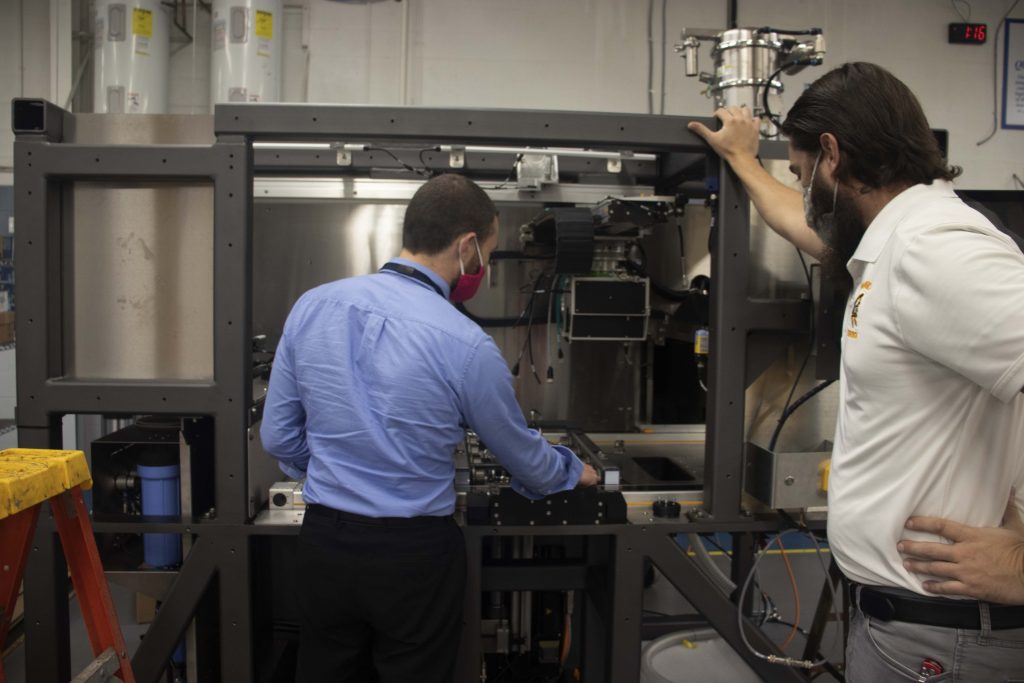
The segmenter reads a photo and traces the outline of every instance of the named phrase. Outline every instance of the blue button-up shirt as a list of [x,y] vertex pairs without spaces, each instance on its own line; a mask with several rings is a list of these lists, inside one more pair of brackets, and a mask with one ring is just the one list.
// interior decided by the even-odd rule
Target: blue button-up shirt
[[514,395],[511,374],[493,339],[448,302],[449,286],[435,272],[406,259],[392,259],[425,273],[445,294],[410,276],[388,271],[336,281],[305,292],[290,312],[275,356],[260,433],[265,450],[279,460],[282,471],[295,478],[306,477],[303,500],[362,515],[401,517],[452,514],[455,505],[453,449],[464,439],[464,425],[472,428],[512,476],[512,487],[526,497],[537,498],[575,487],[583,465],[567,448],[549,445],[539,433],[528,428]]

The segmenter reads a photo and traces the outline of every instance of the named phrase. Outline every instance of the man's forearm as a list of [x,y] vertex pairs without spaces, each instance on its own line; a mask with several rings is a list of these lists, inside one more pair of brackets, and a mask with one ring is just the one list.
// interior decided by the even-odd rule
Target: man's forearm
[[801,193],[783,184],[762,167],[757,158],[744,156],[726,159],[743,184],[757,211],[771,228],[798,248],[813,257],[820,259],[824,248],[823,242],[806,224]]
[[759,122],[747,107],[725,107],[716,111],[715,115],[721,122],[721,129],[713,131],[698,121],[690,121],[688,129],[700,136],[727,162],[740,179],[757,210],[771,228],[803,251],[820,260],[824,250],[823,242],[806,224],[801,193],[783,184],[764,169],[757,157],[760,139]]

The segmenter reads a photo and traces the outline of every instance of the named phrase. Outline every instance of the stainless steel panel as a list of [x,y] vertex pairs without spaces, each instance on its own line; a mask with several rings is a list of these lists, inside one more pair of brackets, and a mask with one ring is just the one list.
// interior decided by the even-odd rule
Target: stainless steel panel
[[[750,260],[751,264],[749,294],[752,298],[797,298],[806,296],[807,280],[795,248],[766,225],[752,206],[751,215]],[[806,351],[806,338],[799,338],[778,361],[771,366],[746,391],[746,432],[748,440],[766,447],[802,364]],[[790,417],[779,439],[776,451],[809,451],[817,449],[823,441],[833,439],[838,409],[838,384],[818,394]],[[786,160],[765,160],[769,172],[786,185],[799,190],[800,185],[788,168]],[[814,360],[812,356],[792,396],[795,400],[818,383],[814,376]],[[811,257],[803,255],[809,267],[816,262]]]
[[214,144],[213,115],[184,115],[118,114],[107,113],[103,114],[76,114],[65,121],[65,141],[83,144],[107,143],[112,144]]
[[210,380],[213,376],[213,189],[210,183],[78,182],[74,183],[72,217],[64,237],[73,267],[69,291],[70,311],[65,311],[70,327],[65,350],[67,375],[74,378]]
[[[334,280],[373,272],[400,252],[405,204],[400,202],[379,203],[338,201],[257,200],[254,219],[254,333],[267,335],[273,342],[278,338],[290,308],[302,293],[316,286]],[[479,317],[502,317],[518,314],[529,296],[519,289],[536,277],[536,262],[521,264],[511,261],[497,261],[489,270],[487,281],[467,307]],[[500,249],[519,250],[518,227],[540,211],[540,205],[500,205]]]
[[[806,352],[806,345],[796,344],[746,390],[746,433],[748,441],[767,447]],[[817,450],[823,441],[833,441],[838,411],[838,383],[835,383],[808,401],[788,419],[776,445],[776,451],[808,451]],[[794,401],[816,385],[820,381],[814,378],[812,357],[792,396]]]
[[[637,461],[648,459],[648,461],[666,460],[692,477],[692,488],[703,485],[704,467],[705,425],[641,425],[640,433],[597,433],[588,435],[603,452],[614,455],[614,459],[625,458]],[[628,471],[636,468],[625,468],[622,475],[627,484],[623,487],[626,492],[632,489],[631,484],[635,484],[637,489],[651,489],[650,484],[656,483],[656,477],[649,475],[631,482]]]
[[[72,219],[65,239],[74,276],[67,286],[69,309],[64,313],[69,329],[65,351],[66,375],[78,378],[115,379],[211,379],[213,375],[213,192],[210,183],[77,182],[72,189]],[[70,119],[64,135],[68,142],[88,144],[213,144],[213,116],[80,114]]]
[[[753,298],[796,298],[806,293],[807,281],[795,247],[768,226],[751,204],[749,296]],[[788,169],[788,160],[765,160],[765,167],[775,178],[790,187],[801,190],[799,183]],[[815,261],[811,257],[804,255],[808,266]],[[730,229],[729,225],[722,229]]]
[[831,451],[793,452],[772,452],[748,443],[744,488],[746,492],[771,509],[794,509],[819,508],[827,506],[827,497],[824,477],[824,467],[831,457]]
[[287,315],[297,298],[307,290],[330,281],[373,272],[400,252],[404,205],[345,202],[312,202],[258,201],[254,212],[253,253],[253,272],[254,334],[266,334],[275,345]]
[[[372,272],[400,251],[405,204],[396,202],[257,199],[254,220],[254,334],[266,334],[272,345],[276,343],[291,306],[304,291],[332,280]],[[633,403],[640,359],[638,345],[602,342],[563,343],[564,360],[553,360],[554,383],[545,382],[549,355],[548,326],[543,322],[533,325],[532,345],[535,366],[541,382],[537,383],[530,370],[527,326],[484,328],[492,335],[511,368],[525,348],[519,377],[515,382],[517,395],[527,419],[572,420],[582,428],[601,431],[630,429],[636,420]],[[517,318],[528,302],[532,285],[546,263],[537,261],[502,260],[494,263],[480,292],[466,307],[480,318]],[[533,218],[543,206],[532,203],[499,203],[500,249],[520,250],[519,226]],[[538,307],[546,303],[546,295],[539,296]],[[549,346],[556,347],[553,329]]]

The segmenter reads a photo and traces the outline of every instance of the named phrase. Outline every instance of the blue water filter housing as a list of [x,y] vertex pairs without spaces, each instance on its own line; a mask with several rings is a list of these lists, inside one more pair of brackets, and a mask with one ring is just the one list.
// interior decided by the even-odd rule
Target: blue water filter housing
[[[142,514],[148,516],[180,516],[180,468],[179,464],[165,465],[146,465],[138,464],[137,473],[141,483],[141,494]],[[181,565],[182,557],[181,538],[176,534],[149,533],[143,534],[145,563],[152,567],[169,567]]]

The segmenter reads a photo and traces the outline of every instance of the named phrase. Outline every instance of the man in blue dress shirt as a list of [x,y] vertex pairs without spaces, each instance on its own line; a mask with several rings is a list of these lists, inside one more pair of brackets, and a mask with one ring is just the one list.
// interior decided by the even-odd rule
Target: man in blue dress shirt
[[566,448],[549,445],[539,433],[528,428],[514,394],[510,372],[493,339],[449,303],[466,299],[475,292],[498,240],[497,210],[482,189],[465,177],[448,174],[427,181],[410,200],[403,224],[403,252],[375,274],[331,282],[304,293],[289,314],[277,349],[261,429],[262,443],[289,476],[305,479],[306,513],[299,538],[297,599],[301,626],[297,681],[305,682],[378,680],[384,683],[451,683],[460,636],[466,563],[463,535],[452,518],[455,504],[453,452],[470,426],[512,476],[511,488],[530,499],[597,483],[597,473]]

